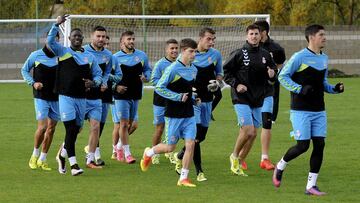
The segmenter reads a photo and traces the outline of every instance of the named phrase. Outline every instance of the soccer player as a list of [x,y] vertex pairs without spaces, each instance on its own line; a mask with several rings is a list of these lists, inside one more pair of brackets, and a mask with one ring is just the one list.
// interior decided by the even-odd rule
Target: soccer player
[[75,176],[83,173],[83,170],[78,166],[75,154],[75,144],[77,136],[83,124],[86,107],[86,92],[90,87],[99,86],[102,81],[102,72],[95,57],[89,52],[82,48],[83,34],[81,30],[77,28],[72,29],[70,33],[69,39],[71,43],[70,47],[65,47],[55,41],[55,37],[59,30],[59,25],[66,21],[66,15],[62,16],[58,16],[47,37],[49,47],[59,58],[59,66],[57,70],[55,89],[59,94],[59,107],[60,115],[65,127],[66,134],[64,144],[60,149],[56,158],[59,165],[59,174],[66,174],[65,161],[65,157],[68,157],[71,168],[71,174]]
[[[239,134],[237,138],[233,152],[230,156],[231,170],[234,174],[238,175],[247,176],[239,165],[239,161],[245,160],[245,159],[251,148],[253,141],[256,137],[256,128],[260,127],[261,123],[261,106],[262,106],[265,94],[264,90],[267,83],[272,83],[275,79],[275,73],[274,68],[276,68],[269,52],[259,46],[260,38],[260,31],[258,25],[253,24],[246,27],[247,38],[246,42],[242,48],[234,51],[224,65],[225,82],[231,86],[231,94],[232,102],[234,106],[240,128]],[[241,155],[239,158],[239,152],[243,150]]]
[[[262,116],[262,120],[261,141],[262,151],[260,164],[260,168],[267,170],[274,170],[274,164],[270,162],[269,155],[269,150],[270,146],[271,136],[272,121],[274,121],[277,116],[278,111],[279,99],[279,91],[280,89],[278,80],[275,81],[274,85],[267,84],[265,89],[266,93],[263,105],[261,110]],[[260,21],[256,21],[255,24],[259,26],[261,39],[260,46],[269,52],[273,59],[275,63],[278,71],[280,70],[286,58],[284,49],[277,43],[272,40],[269,35],[269,30],[270,28],[268,22],[264,20]]]
[[178,186],[192,187],[196,187],[196,185],[192,183],[188,177],[190,163],[193,155],[195,135],[196,135],[196,121],[194,115],[194,111],[193,107],[194,101],[192,97],[192,90],[196,78],[197,70],[191,63],[195,58],[195,52],[198,44],[192,39],[188,38],[181,40],[180,45],[181,54],[178,59],[167,68],[156,86],[155,91],[161,96],[166,98],[165,119],[166,124],[166,129],[165,133],[166,137],[166,143],[160,143],[151,148],[147,147],[144,151],[143,157],[140,163],[141,169],[143,171],[147,171],[151,163],[151,157],[157,154],[173,152],[179,139],[182,138],[185,140],[186,150],[182,161],[183,165],[179,179],[177,183]]
[[[55,130],[56,125],[58,120],[60,120],[58,102],[58,94],[54,93],[53,90],[55,85],[56,71],[58,65],[57,58],[47,44],[43,48],[31,53],[31,54],[26,61],[21,70],[22,75],[27,84],[33,86],[33,92],[36,118],[38,122],[37,129],[35,132],[34,141],[34,147],[32,155],[29,162],[29,167],[32,169],[40,168],[47,171],[51,170],[46,160],[47,154],[51,144]],[[59,33],[56,33],[56,41],[59,41]],[[42,143],[42,148],[41,155],[39,148]],[[33,68],[33,75],[29,74]]]
[[291,102],[290,119],[292,123],[293,130],[291,134],[297,142],[294,146],[290,147],[282,158],[277,164],[273,176],[273,183],[276,187],[280,187],[283,173],[288,162],[294,159],[308,150],[311,139],[313,144],[313,150],[310,159],[310,170],[306,187],[305,194],[319,196],[327,194],[320,191],[316,184],[323,158],[323,153],[325,145],[325,139],[327,131],[327,125],[324,98],[324,92],[333,94],[337,93],[341,93],[345,90],[342,82],[338,83],[334,86],[329,84],[327,80],[328,62],[328,56],[322,52],[326,42],[325,31],[324,27],[320,25],[314,24],[305,28],[305,37],[309,45],[300,51],[295,53],[285,65],[278,76],[281,85],[291,92]]
[[[91,35],[91,43],[85,46],[84,49],[94,55],[102,71],[102,82],[101,87],[93,87],[89,89],[86,93],[86,110],[85,117],[89,119],[90,127],[90,132],[88,145],[85,147],[85,151],[87,154],[86,163],[86,167],[95,169],[100,167],[106,164],[101,158],[99,143],[99,140],[103,130],[105,123],[108,111],[109,103],[113,102],[112,101],[112,84],[109,80],[109,74],[113,67],[112,53],[108,49],[104,48],[104,44],[106,39],[106,29],[102,26],[97,26],[93,28]],[[120,81],[122,74],[119,66],[114,66],[115,74],[110,78],[116,83]]]
[[[166,49],[165,47],[166,56],[160,59],[155,65],[153,69],[150,81],[154,87],[158,82],[165,70],[165,68],[175,61],[178,56],[178,42],[174,39],[170,39],[166,41]],[[158,145],[161,141],[161,137],[163,133],[165,124],[165,120],[164,116],[166,99],[154,91],[153,98],[153,107],[154,119],[153,123],[155,126],[155,130],[152,141],[152,146]],[[152,164],[159,164],[160,160],[159,159],[160,155],[156,155],[152,157]],[[171,160],[173,158],[173,154],[171,153],[166,156]]]
[[[200,143],[205,140],[211,118],[213,93],[219,89],[219,85],[223,79],[222,58],[220,52],[212,47],[213,47],[215,40],[215,32],[212,28],[205,27],[199,31],[199,40],[193,65],[197,68],[198,72],[195,83],[196,92],[201,100],[201,104],[198,106],[194,106],[195,115],[197,126],[197,132],[195,141],[194,154],[193,158],[197,176],[197,181],[206,181],[207,179],[203,171],[201,163],[201,152]],[[177,158],[181,160],[185,150],[184,148],[177,154]],[[180,164],[181,163],[178,159],[175,169],[178,173],[181,167]]]
[[123,45],[121,50],[113,55],[119,63],[123,74],[123,78],[116,86],[116,90],[114,93],[116,112],[120,119],[120,127],[119,131],[124,157],[121,157],[122,153],[117,152],[118,160],[125,159],[126,163],[131,164],[136,162],[135,158],[131,155],[129,142],[128,131],[137,114],[139,100],[141,99],[142,95],[143,82],[149,81],[151,73],[151,69],[149,63],[147,55],[142,51],[135,49],[134,43],[135,39],[134,31],[126,31],[121,34],[120,43]]

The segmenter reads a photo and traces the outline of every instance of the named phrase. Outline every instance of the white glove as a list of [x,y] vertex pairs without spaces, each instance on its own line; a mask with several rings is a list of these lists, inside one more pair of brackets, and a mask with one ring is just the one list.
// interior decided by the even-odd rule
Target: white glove
[[213,92],[217,91],[219,89],[219,85],[217,80],[211,80],[210,79],[209,84],[207,87],[208,91]]

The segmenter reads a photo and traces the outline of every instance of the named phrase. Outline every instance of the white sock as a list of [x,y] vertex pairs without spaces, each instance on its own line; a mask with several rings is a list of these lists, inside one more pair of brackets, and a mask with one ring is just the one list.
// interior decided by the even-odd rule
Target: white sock
[[60,152],[61,157],[65,157],[63,158],[67,157],[67,152],[65,148],[62,148],[61,153]]
[[90,164],[90,162],[94,161],[95,157],[94,159],[94,153],[90,152],[87,154],[87,157],[86,164]]
[[182,168],[181,170],[180,181],[181,181],[187,178],[188,176],[189,170],[187,169]]
[[261,157],[261,161],[265,160],[266,158],[268,161],[269,158],[267,154],[262,154]]
[[128,145],[123,145],[124,152],[125,156],[125,158],[130,155],[131,155],[130,150],[130,146]]
[[151,157],[154,155],[155,155],[154,148],[150,148],[152,149],[146,151],[146,156]]
[[70,166],[74,166],[72,165],[77,164],[77,161],[75,156],[70,157],[68,158],[70,165]]
[[120,139],[119,140],[116,146],[117,151],[118,150],[120,150],[122,146],[122,143]]
[[234,156],[233,152],[231,155],[233,159],[239,159],[239,157],[238,156]]
[[284,161],[283,158],[277,163],[277,169],[282,170],[284,170],[287,164],[288,163]]
[[317,177],[318,177],[318,173],[313,173],[309,172],[307,185],[306,188],[307,190],[311,188],[316,185]]
[[95,154],[95,159],[100,159],[101,158],[100,149],[99,147],[96,147]]
[[115,153],[116,151],[117,145],[113,145],[113,148],[112,153]]
[[39,159],[43,162],[46,161],[47,153],[45,153],[41,152]]
[[40,152],[39,148],[34,148],[33,151],[32,155],[36,157],[39,157],[40,153]]

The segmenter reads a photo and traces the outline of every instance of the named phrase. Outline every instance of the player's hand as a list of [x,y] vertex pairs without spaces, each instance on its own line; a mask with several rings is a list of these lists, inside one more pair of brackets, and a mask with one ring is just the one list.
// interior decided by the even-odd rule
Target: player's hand
[[143,75],[139,75],[141,81],[144,82],[148,82],[148,81],[144,75],[142,74]]
[[274,70],[269,67],[267,67],[267,72],[269,76],[269,78],[273,78],[275,75],[275,70]]
[[117,93],[122,94],[126,92],[127,91],[127,87],[122,85],[117,85],[116,88],[116,92],[119,92]]
[[199,98],[195,98],[195,105],[198,106],[201,104],[201,99]]
[[299,94],[304,96],[308,96],[313,94],[314,90],[312,86],[310,85],[306,85],[302,87]]
[[181,102],[186,102],[188,98],[188,93],[181,93]]
[[93,81],[89,79],[85,79],[83,78],[84,83],[86,88],[90,88],[93,87],[94,83]]
[[247,87],[244,85],[240,84],[236,87],[236,91],[240,93],[243,93],[247,91]]
[[37,90],[41,90],[43,88],[43,84],[40,82],[35,82],[33,85],[34,89]]
[[211,80],[210,79],[209,84],[207,87],[208,91],[213,92],[217,91],[219,87],[217,80]]
[[334,92],[335,91],[339,93],[345,92],[344,91],[344,84],[341,82],[340,82],[336,84],[334,88]]
[[102,92],[106,91],[107,87],[108,89],[107,85],[102,84],[100,88],[101,93]]
[[66,14],[65,15],[59,16],[58,16],[56,20],[56,24],[59,25],[65,22],[67,17],[70,15]]

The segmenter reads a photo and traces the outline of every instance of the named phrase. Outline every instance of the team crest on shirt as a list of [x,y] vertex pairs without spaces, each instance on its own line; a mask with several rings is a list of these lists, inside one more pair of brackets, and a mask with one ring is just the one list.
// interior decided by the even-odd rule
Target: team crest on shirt
[[266,64],[266,60],[265,57],[262,57],[262,63],[265,64]]
[[136,63],[137,62],[141,60],[140,59],[137,55],[135,58]]
[[210,57],[208,57],[208,61],[210,65],[212,62],[212,58]]

